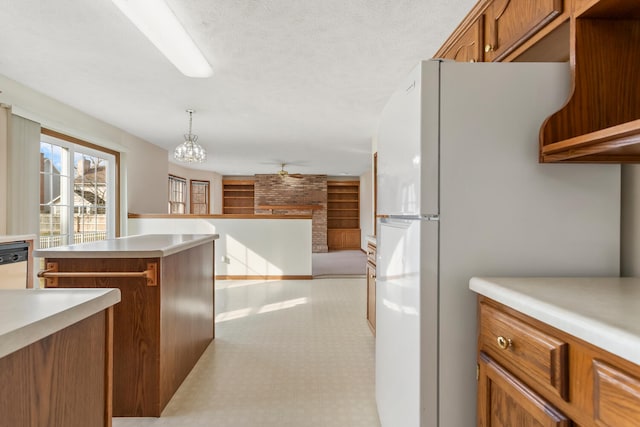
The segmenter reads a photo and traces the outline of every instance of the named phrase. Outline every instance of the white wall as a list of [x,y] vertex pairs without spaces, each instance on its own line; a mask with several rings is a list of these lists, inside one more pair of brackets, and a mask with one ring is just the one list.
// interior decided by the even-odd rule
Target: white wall
[[360,176],[360,217],[361,239],[361,247],[366,253],[367,249],[367,236],[374,234],[373,191],[373,179],[372,170],[369,170]]
[[[126,211],[141,213],[165,213],[167,209],[167,194],[168,156],[167,151],[105,122],[101,121],[78,110],[37,92],[6,77],[0,75],[0,86],[3,90],[0,94],[0,103],[11,105],[13,113],[39,123],[44,127],[117,151],[121,153],[121,194],[127,196],[121,200],[121,227],[126,228]],[[38,192],[38,181],[37,176],[33,184],[33,191]]]
[[[171,162],[168,163],[168,173],[174,175],[187,179],[187,188],[189,188],[189,180],[201,180],[210,182],[210,196],[211,200],[210,207],[210,214],[222,214],[222,175],[215,172],[205,171],[187,168]],[[189,191],[187,191],[187,213],[189,213],[190,197]]]
[[249,219],[213,218],[173,218],[130,218],[128,226],[129,234],[217,234],[221,237],[215,242],[215,276],[312,276],[312,230],[311,219]]
[[622,165],[622,204],[621,241],[621,275],[625,276],[640,277],[640,165]]

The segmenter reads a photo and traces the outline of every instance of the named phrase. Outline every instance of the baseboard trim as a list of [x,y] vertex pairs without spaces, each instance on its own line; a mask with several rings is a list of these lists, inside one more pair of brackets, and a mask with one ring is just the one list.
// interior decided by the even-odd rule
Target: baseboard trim
[[217,275],[215,278],[218,280],[309,280],[313,279],[313,275],[287,275],[283,276],[273,275],[268,275],[264,276],[260,275]]

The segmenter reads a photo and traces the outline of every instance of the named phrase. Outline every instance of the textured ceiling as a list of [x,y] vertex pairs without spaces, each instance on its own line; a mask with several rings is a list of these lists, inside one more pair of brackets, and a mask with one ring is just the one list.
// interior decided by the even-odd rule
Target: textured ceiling
[[283,161],[291,172],[358,175],[369,169],[371,142],[381,110],[398,83],[419,60],[431,57],[472,7],[476,0],[166,0],[214,68],[214,75],[206,79],[191,79],[180,74],[109,0],[2,0],[0,18],[0,73],[8,77],[162,147],[172,151],[188,128],[187,108],[194,108],[193,131],[210,154],[208,161],[196,167],[229,175],[249,175],[276,172]]

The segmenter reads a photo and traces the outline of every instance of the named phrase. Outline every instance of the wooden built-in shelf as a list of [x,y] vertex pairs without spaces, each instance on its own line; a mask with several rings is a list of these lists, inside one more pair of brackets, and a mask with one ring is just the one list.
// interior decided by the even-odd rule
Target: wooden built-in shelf
[[630,122],[564,140],[559,142],[543,145],[541,149],[544,162],[557,162],[575,160],[584,162],[592,159],[601,162],[624,163],[630,162],[635,163],[640,159],[640,119]]
[[356,249],[360,248],[360,238],[361,238],[359,217],[360,213],[359,196],[359,181],[327,181],[327,241],[329,250],[348,249]]
[[254,180],[223,180],[223,214],[237,214],[254,215]]
[[588,1],[571,19],[570,59],[573,76],[573,91],[570,99],[563,108],[545,121],[540,132],[540,162],[629,163],[640,163],[640,2],[615,0]]

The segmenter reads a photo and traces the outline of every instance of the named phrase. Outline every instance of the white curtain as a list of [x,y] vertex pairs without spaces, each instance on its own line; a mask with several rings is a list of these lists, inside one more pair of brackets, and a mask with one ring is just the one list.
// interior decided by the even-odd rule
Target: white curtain
[[39,123],[12,114],[9,126],[9,136],[7,148],[7,234],[31,234],[38,235],[39,229],[39,214],[40,186],[39,171],[40,167],[39,152],[41,127]]

